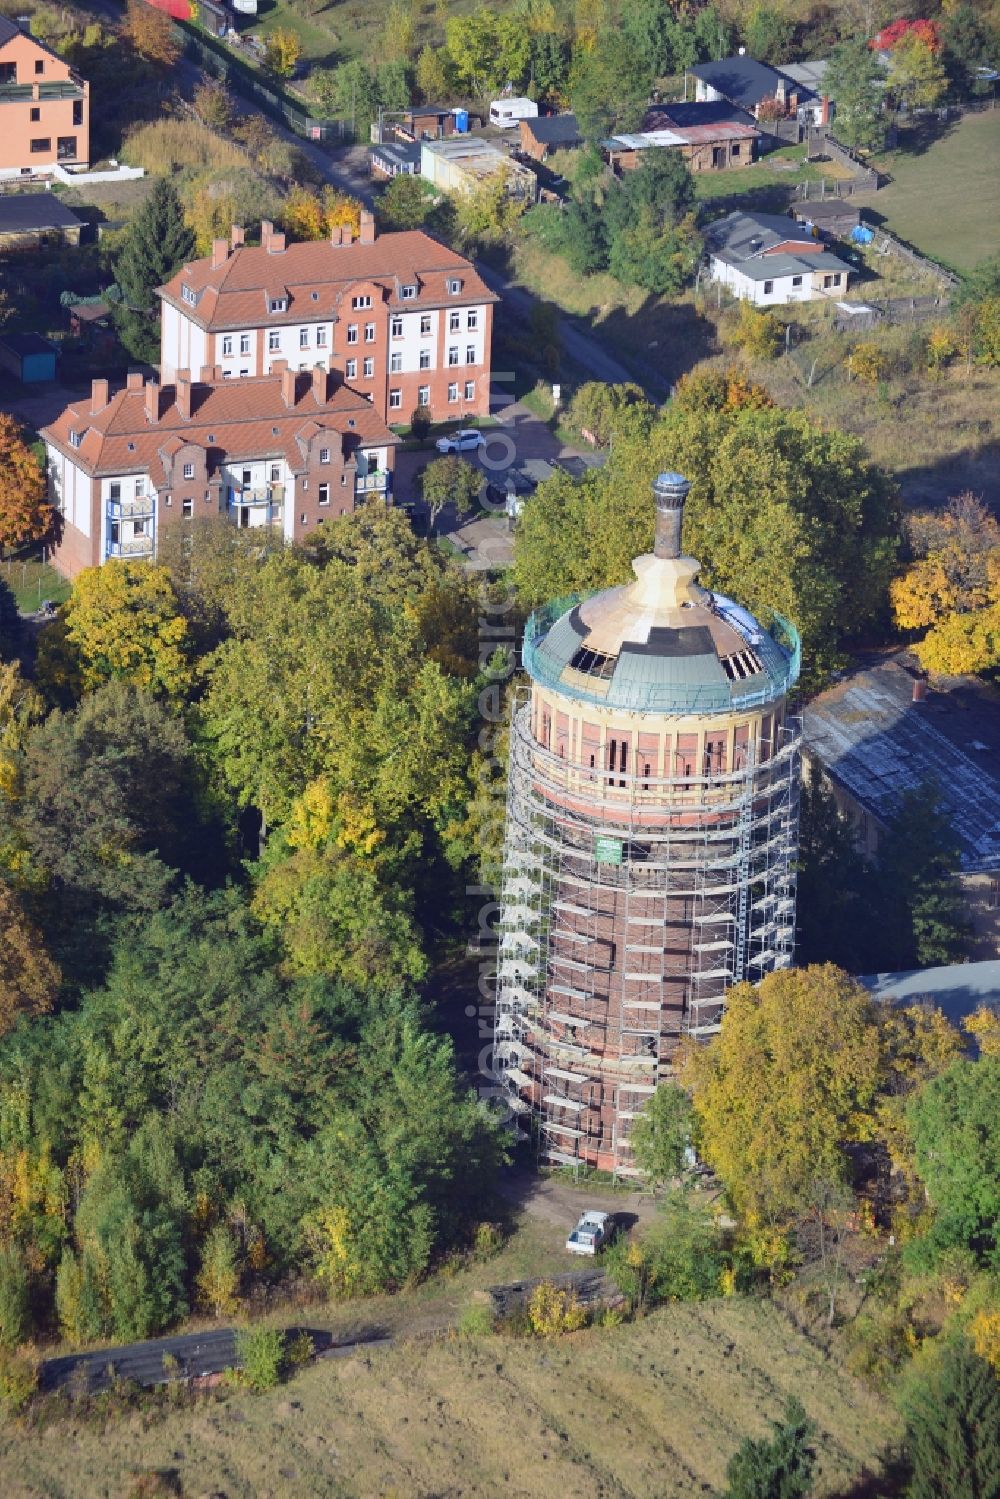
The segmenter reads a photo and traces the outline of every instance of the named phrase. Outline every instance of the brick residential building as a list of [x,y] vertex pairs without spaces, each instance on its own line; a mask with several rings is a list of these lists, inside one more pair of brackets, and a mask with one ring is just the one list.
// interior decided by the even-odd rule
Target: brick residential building
[[162,529],[198,516],[228,515],[238,527],[274,526],[290,541],[304,538],[323,519],[348,513],[366,498],[390,503],[395,438],[367,398],[319,367],[305,374],[282,364],[267,375],[227,384],[217,368],[202,370],[197,381],[181,370],[172,386],[144,380],[140,373],[129,374],[125,388],[112,394],[107,380],[94,380],[90,398],[68,406],[41,435],[45,443],[50,497],[61,518],[52,562],[66,577],[115,557],[153,558]]
[[376,236],[373,216],[362,213],[360,240],[352,242],[350,231],[334,230],[329,240],[292,243],[265,221],[259,248],[244,245],[242,230],[234,227],[230,241],[215,240],[212,256],[185,265],[162,289],[161,380],[172,381],[178,369],[217,365],[224,380],[266,375],[279,360],[310,371],[318,364],[335,371],[371,401],[377,414],[386,421],[404,424],[418,405],[428,405],[435,421],[488,415],[493,305],[497,300],[469,261],[420,230]]
[[0,18],[0,178],[30,177],[58,165],[86,166],[89,162],[89,86],[56,52],[24,31],[5,15]]

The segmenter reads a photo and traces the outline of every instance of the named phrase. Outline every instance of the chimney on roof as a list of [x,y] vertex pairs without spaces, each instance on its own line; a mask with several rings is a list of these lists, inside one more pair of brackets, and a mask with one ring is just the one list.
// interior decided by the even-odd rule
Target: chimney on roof
[[141,371],[128,371],[126,379],[126,389],[129,391],[139,391],[143,389],[144,383],[144,379]]
[[144,386],[144,402],[147,421],[152,424],[158,424],[160,417],[160,387],[155,379],[151,379]]
[[330,243],[334,246],[341,246],[343,235],[342,227],[338,225],[332,227],[330,231]]
[[376,237],[376,231],[374,215],[370,210],[362,210],[360,217],[360,232],[359,239],[362,244],[373,244]]
[[312,391],[317,404],[322,406],[326,405],[328,397],[328,372],[322,365],[316,365],[312,372]]
[[190,370],[179,370],[175,378],[175,403],[182,419],[186,421],[191,419],[192,397]]
[[245,228],[234,224],[231,226],[230,241],[231,248],[234,249],[245,245]]
[[296,401],[296,371],[286,366],[281,373],[281,389],[282,399],[286,407],[294,408]]
[[270,374],[275,375],[282,374],[288,367],[288,361],[284,358],[278,358],[271,361],[270,368]]
[[92,379],[91,415],[96,415],[108,405],[109,399],[109,382],[106,378]]
[[347,246],[351,246],[353,239],[353,232],[350,224],[342,227],[342,245]]
[[274,226],[272,221],[266,219],[261,221],[260,231],[261,241],[261,246],[266,249],[274,232]]
[[273,232],[269,239],[267,247],[268,253],[273,254],[279,254],[284,252],[286,247],[286,235],[282,232]]
[[212,243],[212,269],[218,269],[226,263],[229,253],[229,242],[224,238],[215,238]]
[[691,484],[678,472],[666,472],[660,474],[654,482],[653,491],[656,507],[656,522],[654,554],[658,558],[673,559],[681,556],[681,534],[684,504]]
[[215,374],[214,366],[201,366],[199,374],[199,383],[203,384],[210,385],[214,382]]

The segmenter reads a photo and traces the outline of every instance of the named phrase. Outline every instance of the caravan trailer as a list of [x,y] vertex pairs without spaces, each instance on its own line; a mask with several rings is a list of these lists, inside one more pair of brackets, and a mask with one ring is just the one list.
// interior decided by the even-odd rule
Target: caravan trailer
[[496,100],[490,105],[489,116],[490,123],[502,129],[517,129],[520,119],[537,118],[539,113],[537,102],[521,97]]

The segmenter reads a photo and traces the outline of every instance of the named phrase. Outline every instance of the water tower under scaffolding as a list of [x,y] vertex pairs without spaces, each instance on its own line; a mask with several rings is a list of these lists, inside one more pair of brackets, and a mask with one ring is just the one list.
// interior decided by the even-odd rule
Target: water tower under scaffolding
[[599,1167],[623,1176],[637,1175],[630,1149],[631,1123],[659,1082],[668,1075],[681,1036],[707,1037],[719,1028],[728,986],[791,964],[794,944],[800,737],[786,702],[799,670],[798,633],[780,617],[766,630],[745,608],[697,585],[698,563],[680,555],[681,522],[688,483],[678,474],[661,474],[654,487],[657,515],[655,552],[634,560],[635,581],[584,599],[559,601],[531,615],[522,650],[531,690],[514,701],[500,923],[494,1065],[523,1126],[533,1126],[543,1164]]

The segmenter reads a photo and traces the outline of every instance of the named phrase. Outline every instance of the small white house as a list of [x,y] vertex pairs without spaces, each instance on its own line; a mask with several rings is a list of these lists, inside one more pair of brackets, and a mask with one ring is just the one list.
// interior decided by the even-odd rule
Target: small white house
[[709,226],[705,236],[711,279],[725,285],[735,296],[763,307],[826,297],[840,301],[847,289],[851,266],[823,247],[811,226],[804,226],[784,216],[735,212]]
[[520,120],[539,117],[539,110],[536,102],[524,97],[514,97],[495,101],[490,105],[489,116],[490,123],[502,129],[513,129],[518,127]]

